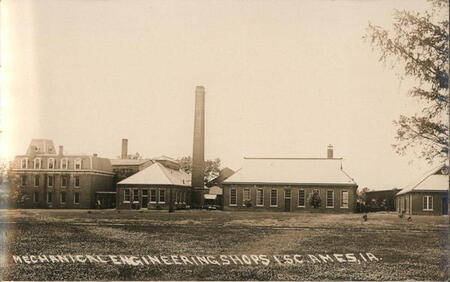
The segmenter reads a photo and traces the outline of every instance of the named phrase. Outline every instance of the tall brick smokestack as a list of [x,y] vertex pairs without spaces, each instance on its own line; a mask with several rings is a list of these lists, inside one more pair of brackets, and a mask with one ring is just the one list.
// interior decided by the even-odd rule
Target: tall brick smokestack
[[128,153],[128,139],[122,139],[122,146],[121,155],[121,159],[127,159]]
[[197,188],[203,189],[204,185],[204,150],[205,128],[205,90],[203,86],[197,86],[195,93],[195,105],[194,128],[193,150],[192,181],[192,187]]

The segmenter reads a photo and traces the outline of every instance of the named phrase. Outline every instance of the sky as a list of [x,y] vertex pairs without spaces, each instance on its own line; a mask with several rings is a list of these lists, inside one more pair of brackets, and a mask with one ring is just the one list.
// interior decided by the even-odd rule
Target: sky
[[190,1],[104,0],[3,0],[1,15],[1,71],[1,154],[6,159],[25,152],[32,138],[53,139],[55,146],[64,145],[65,152],[73,154],[98,154],[104,157],[115,158],[120,155],[122,137],[129,139],[129,153],[138,152],[145,157],[165,155],[175,158],[192,154],[194,103],[195,86],[202,85],[206,88],[206,159],[220,157],[222,165],[238,170],[244,157],[326,157],[327,144],[333,144],[335,157],[344,157],[344,170],[353,177],[361,188],[386,189],[405,186],[430,169],[431,165],[413,155],[398,156],[392,148],[396,131],[393,121],[401,114],[417,113],[420,105],[406,93],[417,82],[409,79],[400,80],[397,74],[401,69],[393,69],[378,62],[379,53],[362,39],[369,22],[388,28],[392,27],[394,9],[423,11],[429,7],[427,1],[409,0],[346,0],[284,1],[254,0],[225,1],[203,0]]

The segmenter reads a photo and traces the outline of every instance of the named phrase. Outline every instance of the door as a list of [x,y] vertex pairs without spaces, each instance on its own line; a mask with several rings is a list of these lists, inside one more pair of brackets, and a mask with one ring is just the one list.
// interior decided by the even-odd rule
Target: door
[[147,189],[143,189],[142,192],[142,203],[141,208],[148,208],[148,191]]
[[286,212],[290,212],[291,210],[291,191],[290,189],[286,189],[285,192],[285,206],[284,211]]
[[442,197],[442,213],[443,215],[447,215],[448,213],[448,197],[444,197],[443,199]]

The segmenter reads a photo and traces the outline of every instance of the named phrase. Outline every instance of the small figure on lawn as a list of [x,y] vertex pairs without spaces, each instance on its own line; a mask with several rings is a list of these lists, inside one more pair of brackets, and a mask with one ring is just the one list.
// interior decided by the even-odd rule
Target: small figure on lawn
[[407,221],[411,222],[409,221],[412,221],[412,219],[410,215],[407,220]]
[[365,223],[368,219],[368,218],[367,214],[364,214],[363,216],[363,220]]

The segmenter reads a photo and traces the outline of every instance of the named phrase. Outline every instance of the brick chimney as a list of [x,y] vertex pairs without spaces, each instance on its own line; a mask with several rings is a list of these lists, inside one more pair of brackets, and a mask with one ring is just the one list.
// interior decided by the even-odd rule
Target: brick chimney
[[128,153],[128,139],[122,139],[122,146],[121,155],[121,159],[127,159]]
[[61,156],[63,155],[63,147],[61,144],[59,147],[58,155]]
[[195,188],[204,188],[204,146],[205,124],[205,90],[203,86],[197,86],[195,93],[195,104],[194,127],[193,152],[192,177],[192,186]]
[[333,147],[330,143],[330,145],[328,145],[327,150],[327,158],[329,159],[333,159]]

